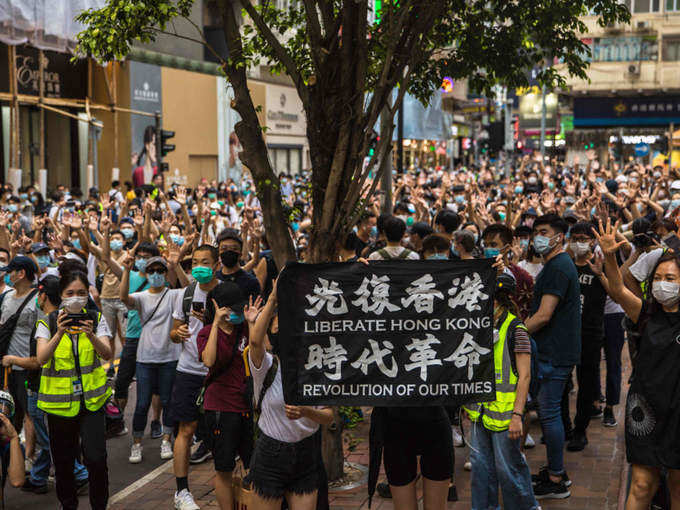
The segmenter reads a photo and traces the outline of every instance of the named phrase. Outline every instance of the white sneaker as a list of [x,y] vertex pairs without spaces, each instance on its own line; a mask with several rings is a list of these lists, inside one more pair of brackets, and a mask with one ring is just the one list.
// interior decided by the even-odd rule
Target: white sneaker
[[464,440],[459,430],[459,427],[453,425],[452,429],[452,433],[453,443],[455,447],[461,447],[465,445]]
[[196,504],[192,495],[187,489],[184,489],[180,492],[175,492],[174,499],[174,508],[177,510],[200,510],[200,507]]
[[25,472],[28,473],[32,471],[33,465],[33,459],[31,458],[25,458]]
[[165,460],[173,458],[173,449],[172,445],[169,440],[163,440],[161,444],[161,446],[160,455],[161,459]]
[[129,462],[134,464],[141,463],[142,459],[142,445],[138,443],[133,443],[131,448],[131,452],[129,458]]
[[471,461],[468,459],[467,459],[464,464],[464,470],[467,471],[471,471]]
[[526,449],[530,449],[535,447],[535,442],[529,433],[528,435],[527,433],[525,440],[524,446]]

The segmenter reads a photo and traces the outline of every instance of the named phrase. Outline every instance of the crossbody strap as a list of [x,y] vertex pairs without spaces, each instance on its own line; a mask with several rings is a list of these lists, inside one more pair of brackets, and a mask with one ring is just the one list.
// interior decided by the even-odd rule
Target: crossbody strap
[[144,321],[144,325],[150,322],[151,320],[155,315],[160,305],[168,292],[168,291],[167,287],[164,292],[160,298],[156,306],[147,320]]
[[266,374],[261,388],[257,402],[255,404],[255,413],[259,422],[259,417],[261,413],[262,405],[263,400],[266,393],[269,388],[273,383],[275,379],[279,364],[279,360],[278,356],[274,355],[273,356],[272,364]]

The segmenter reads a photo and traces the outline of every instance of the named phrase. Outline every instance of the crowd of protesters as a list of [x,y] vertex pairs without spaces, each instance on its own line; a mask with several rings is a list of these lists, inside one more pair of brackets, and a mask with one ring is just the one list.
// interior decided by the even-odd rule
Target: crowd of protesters
[[[331,408],[286,405],[280,371],[276,281],[279,269],[271,253],[254,184],[246,175],[238,182],[203,182],[194,189],[164,185],[162,174],[140,187],[114,182],[109,190],[56,188],[46,200],[34,185],[17,189],[5,184],[0,197],[0,345],[8,392],[0,392],[0,441],[4,478],[30,492],[47,493],[50,465],[54,465],[56,492],[63,509],[77,509],[77,495],[88,489],[92,509],[106,509],[108,498],[107,409],[126,410],[130,385],[136,380],[133,420],[115,433],[131,435],[129,463],[139,463],[146,454],[172,460],[177,485],[173,506],[179,510],[199,509],[190,490],[190,465],[213,457],[215,473],[215,497],[222,510],[233,508],[232,474],[239,460],[246,468],[256,510],[281,508],[283,498],[293,510],[327,508],[327,483],[321,457],[320,426],[333,421]],[[581,164],[526,156],[516,161],[509,175],[489,162],[473,167],[414,169],[394,178],[393,206],[384,213],[383,192],[376,193],[350,233],[337,241],[337,262],[368,264],[375,260],[405,260],[494,258],[499,272],[494,297],[494,357],[512,360],[510,366],[496,363],[496,401],[456,408],[374,409],[371,418],[379,427],[386,478],[376,489],[400,510],[415,510],[419,456],[426,510],[439,510],[455,498],[453,451],[467,442],[473,509],[499,508],[500,494],[505,508],[536,509],[541,499],[570,497],[571,480],[565,470],[564,451],[588,450],[588,431],[594,427],[614,427],[622,390],[622,351],[627,340],[634,369],[625,411],[626,455],[633,468],[627,510],[646,509],[662,485],[667,488],[673,509],[680,508],[680,255],[677,233],[680,210],[680,176],[673,170],[633,163],[605,167],[591,153]],[[280,176],[285,215],[299,260],[305,263],[312,225],[308,175]],[[521,449],[535,445],[527,434],[529,413],[537,413],[547,461],[532,474]],[[153,451],[142,449],[150,411],[149,434],[160,443]],[[577,387],[576,408],[570,407],[569,394]]]

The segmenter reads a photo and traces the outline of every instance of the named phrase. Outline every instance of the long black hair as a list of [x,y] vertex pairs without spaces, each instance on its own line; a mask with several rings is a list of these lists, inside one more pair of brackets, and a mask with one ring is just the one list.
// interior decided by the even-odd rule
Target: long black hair
[[70,285],[75,281],[81,281],[84,285],[86,289],[89,289],[89,283],[88,279],[87,274],[81,271],[77,270],[73,270],[64,274],[62,274],[59,282],[59,291],[60,297],[66,289]]
[[136,166],[140,166],[142,159],[146,154],[146,144],[151,143],[156,133],[154,125],[148,125],[145,129],[143,139],[144,144],[142,150],[139,155],[137,159]]

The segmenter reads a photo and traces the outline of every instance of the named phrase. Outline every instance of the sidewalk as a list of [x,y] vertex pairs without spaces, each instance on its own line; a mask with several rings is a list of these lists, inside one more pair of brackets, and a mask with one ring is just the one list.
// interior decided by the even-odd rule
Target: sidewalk
[[[560,509],[589,510],[594,509],[617,510],[622,469],[625,458],[624,429],[624,405],[630,366],[626,345],[624,348],[624,386],[622,390],[621,403],[616,409],[617,428],[605,428],[599,419],[594,419],[588,430],[589,444],[583,452],[573,453],[565,451],[565,466],[572,481],[570,498],[563,500],[545,500],[541,505],[544,510]],[[161,472],[137,482],[140,486],[134,490],[127,490],[123,498],[112,495],[111,510],[156,510],[170,507],[175,489],[175,482],[171,461]],[[212,460],[198,466],[191,466],[189,478],[190,488],[200,508],[218,508],[214,495],[213,482],[214,474]],[[449,510],[470,508],[470,474],[462,468],[469,450],[465,448],[455,448],[455,477],[459,501],[447,504]],[[331,510],[368,510],[366,483],[357,488],[340,492],[331,490],[329,497]],[[361,440],[352,452],[346,451],[346,461],[368,466],[368,419],[348,433]],[[537,444],[535,448],[525,451],[532,473],[536,473],[540,467],[546,463],[544,446],[540,444],[541,433],[539,423],[533,422],[530,431]],[[383,499],[375,494],[371,510],[393,510],[393,501]],[[572,420],[575,407],[575,391],[571,397]],[[603,362],[600,370],[604,380],[605,366]]]

